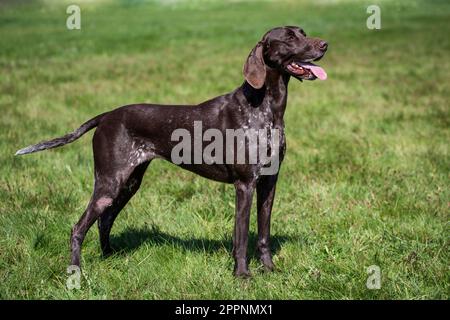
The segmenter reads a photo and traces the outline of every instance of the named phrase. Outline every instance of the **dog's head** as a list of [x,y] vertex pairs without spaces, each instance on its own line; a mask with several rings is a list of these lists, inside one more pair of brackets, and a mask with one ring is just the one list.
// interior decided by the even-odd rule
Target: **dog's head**
[[262,39],[252,50],[249,55],[243,69],[244,77],[251,86],[258,89],[264,85],[266,76],[266,68],[268,67],[276,69],[282,73],[288,74],[300,80],[314,80],[318,78],[324,81],[327,77],[326,72],[320,67],[311,62],[320,60],[327,50],[328,45],[325,41],[318,38],[307,37],[305,32],[301,28],[292,26],[273,28],[265,34]]

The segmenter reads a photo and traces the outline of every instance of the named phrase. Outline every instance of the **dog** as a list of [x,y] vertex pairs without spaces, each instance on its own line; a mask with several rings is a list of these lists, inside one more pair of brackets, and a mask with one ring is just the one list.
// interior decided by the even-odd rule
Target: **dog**
[[[86,122],[73,132],[62,137],[36,144],[17,151],[16,156],[58,147],[73,142],[91,129],[97,127],[93,137],[93,150],[95,169],[94,191],[86,210],[77,223],[73,226],[70,240],[72,265],[80,266],[81,247],[87,231],[97,220],[102,252],[105,256],[111,253],[109,236],[112,226],[118,214],[139,188],[144,174],[153,159],[160,158],[173,162],[172,153],[175,143],[171,137],[173,131],[181,127],[192,134],[195,122],[201,121],[203,130],[214,128],[223,133],[228,129],[252,128],[257,130],[267,128],[278,130],[277,152],[280,166],[286,151],[283,119],[287,101],[288,83],[291,77],[301,80],[327,79],[325,70],[311,62],[322,58],[329,47],[327,42],[318,38],[308,37],[302,28],[291,26],[270,29],[250,52],[243,68],[244,82],[240,87],[229,93],[193,106],[142,104],[127,105],[99,115]],[[257,252],[265,270],[270,271],[274,269],[269,239],[271,215],[279,169],[267,176],[260,173],[267,164],[257,161],[257,163],[175,163],[183,168],[215,181],[234,184],[236,195],[235,218],[233,238],[234,275],[238,277],[250,277],[247,254],[250,210],[254,191],[257,195],[257,221],[258,229]],[[251,147],[246,140],[245,149]]]

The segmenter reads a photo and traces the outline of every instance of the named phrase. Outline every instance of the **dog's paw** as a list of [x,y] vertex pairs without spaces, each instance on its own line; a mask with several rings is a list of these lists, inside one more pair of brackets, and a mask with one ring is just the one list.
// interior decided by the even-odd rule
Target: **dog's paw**
[[266,272],[270,272],[274,271],[275,267],[271,257],[270,255],[264,255],[260,257],[260,261],[264,268],[265,273]]
[[247,269],[240,270],[238,269],[234,271],[234,276],[237,278],[243,279],[247,279],[251,278],[251,274],[249,270]]

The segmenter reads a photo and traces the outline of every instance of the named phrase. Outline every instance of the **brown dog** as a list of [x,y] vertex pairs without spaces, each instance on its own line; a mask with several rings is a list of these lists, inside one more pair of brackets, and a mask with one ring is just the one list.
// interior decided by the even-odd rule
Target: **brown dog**
[[[72,265],[80,265],[81,246],[87,232],[94,222],[98,220],[102,252],[106,255],[111,251],[109,237],[112,225],[117,215],[139,188],[144,173],[153,159],[160,158],[173,162],[172,151],[176,144],[171,138],[176,129],[182,128],[190,132],[194,132],[194,122],[201,122],[203,131],[210,129],[217,129],[225,136],[227,129],[277,129],[281,133],[277,141],[280,163],[285,153],[284,123],[283,118],[286,106],[288,82],[291,76],[301,80],[326,79],[326,71],[310,62],[320,59],[327,50],[327,43],[321,39],[307,37],[301,28],[288,26],[275,28],[266,33],[253,49],[248,57],[243,69],[245,80],[241,86],[232,92],[212,99],[195,106],[173,106],[146,104],[127,105],[97,116],[88,121],[75,131],[60,138],[44,142],[20,150],[15,154],[20,155],[57,147],[74,141],[92,128],[97,127],[93,139],[93,146],[95,166],[95,183],[92,197],[83,215],[73,228],[71,237]],[[253,193],[257,192],[258,251],[262,263],[268,271],[274,268],[269,243],[271,214],[279,168],[271,175],[262,175],[262,169],[268,164],[258,161],[254,163],[175,163],[180,166],[207,178],[222,182],[234,184],[236,191],[236,216],[233,239],[234,272],[236,276],[249,276],[247,253],[249,219]],[[244,149],[250,152],[251,142],[246,141]]]

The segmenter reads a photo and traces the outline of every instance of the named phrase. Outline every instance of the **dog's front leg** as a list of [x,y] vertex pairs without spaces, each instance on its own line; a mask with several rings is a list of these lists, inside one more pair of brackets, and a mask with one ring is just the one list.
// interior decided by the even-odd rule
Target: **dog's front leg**
[[243,182],[239,181],[234,184],[236,191],[236,203],[235,207],[236,211],[235,223],[233,237],[233,254],[235,261],[234,274],[238,277],[249,277],[250,273],[248,269],[247,250],[248,243],[249,221],[253,193],[255,188],[256,183],[254,181],[250,182]]
[[278,175],[272,175],[270,176],[262,176],[258,182],[257,187],[257,211],[258,233],[257,249],[260,257],[260,260],[266,271],[272,271],[274,267],[271,254],[270,245],[270,226],[271,214],[275,193],[275,189]]

